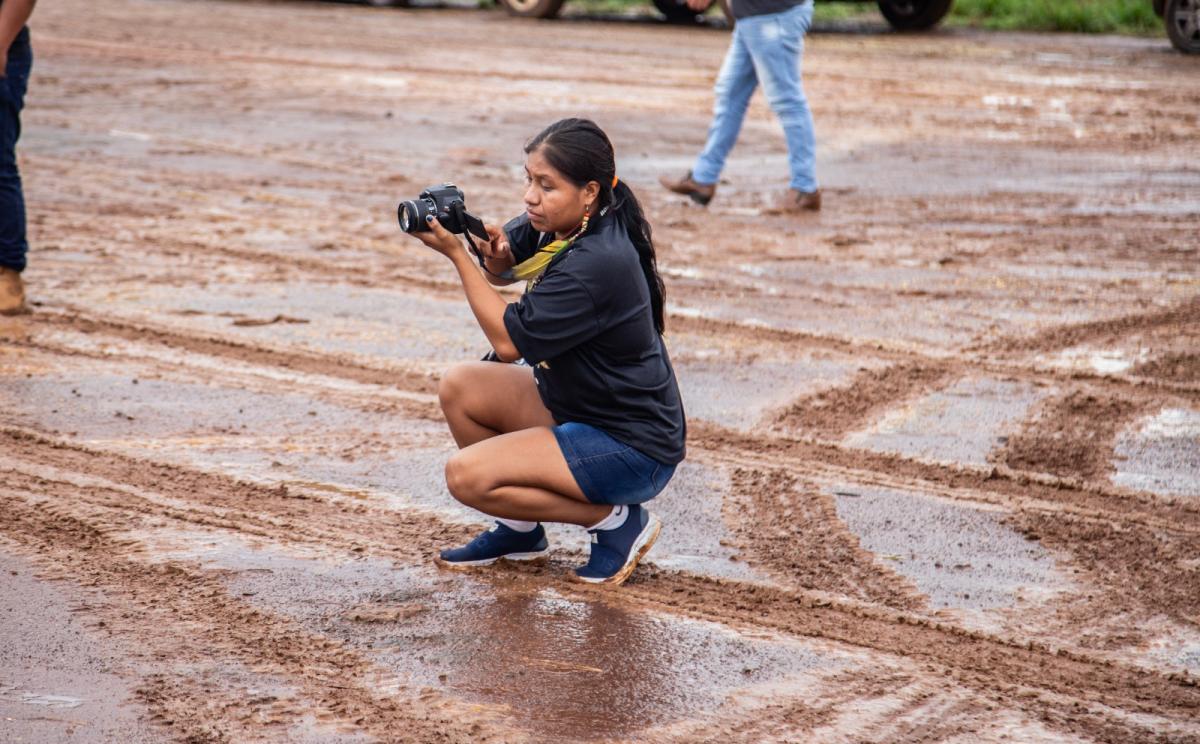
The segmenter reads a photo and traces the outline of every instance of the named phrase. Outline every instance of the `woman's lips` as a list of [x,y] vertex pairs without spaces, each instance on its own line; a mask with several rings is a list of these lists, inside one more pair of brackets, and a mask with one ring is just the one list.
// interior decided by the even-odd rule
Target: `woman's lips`
[[527,215],[531,221],[541,221],[543,217],[539,214],[529,210],[527,210]]

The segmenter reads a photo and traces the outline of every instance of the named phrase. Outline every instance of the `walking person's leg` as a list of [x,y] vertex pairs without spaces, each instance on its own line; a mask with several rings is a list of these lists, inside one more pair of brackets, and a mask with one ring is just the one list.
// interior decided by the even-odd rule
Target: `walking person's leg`
[[749,47],[758,76],[769,104],[782,125],[788,149],[791,192],[780,206],[786,211],[820,209],[820,194],[815,172],[815,140],[813,118],[803,89],[801,76],[804,37],[811,25],[813,6],[811,0],[784,12],[767,16],[773,23],[761,27]]
[[660,178],[660,183],[671,191],[689,196],[698,203],[707,204],[711,199],[728,155],[736,142],[751,98],[758,83],[752,58],[744,40],[743,22],[738,23],[733,32],[730,45],[715,83],[713,115],[704,146],[691,171],[681,179]]
[[6,61],[4,78],[0,78],[0,314],[11,315],[27,311],[20,272],[25,269],[27,249],[25,208],[21,180],[17,165],[15,148],[21,129],[19,114],[22,108],[32,61],[28,30],[21,31],[10,47]]

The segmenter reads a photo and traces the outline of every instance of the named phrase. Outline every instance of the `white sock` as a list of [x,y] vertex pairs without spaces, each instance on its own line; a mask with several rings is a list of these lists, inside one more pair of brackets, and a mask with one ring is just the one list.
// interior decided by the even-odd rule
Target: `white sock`
[[599,522],[592,526],[587,528],[589,530],[610,530],[618,528],[623,525],[629,513],[629,509],[624,505],[616,505],[610,513],[610,514]]
[[515,531],[525,533],[533,531],[538,526],[537,522],[514,520],[497,518],[496,521],[506,526]]

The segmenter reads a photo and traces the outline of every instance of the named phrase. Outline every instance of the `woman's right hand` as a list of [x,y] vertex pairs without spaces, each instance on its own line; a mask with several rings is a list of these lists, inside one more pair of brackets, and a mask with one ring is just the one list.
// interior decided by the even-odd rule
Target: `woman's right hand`
[[512,253],[508,238],[501,227],[493,225],[484,225],[490,239],[486,242],[479,242],[479,248],[490,268],[498,273],[512,267],[515,263],[515,259]]

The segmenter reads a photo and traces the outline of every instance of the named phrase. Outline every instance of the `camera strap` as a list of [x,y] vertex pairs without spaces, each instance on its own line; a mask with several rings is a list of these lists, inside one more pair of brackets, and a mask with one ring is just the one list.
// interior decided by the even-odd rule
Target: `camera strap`
[[484,256],[472,236],[473,233],[482,240],[491,240],[489,236],[483,222],[473,215],[466,211],[464,206],[460,203],[452,204],[451,209],[460,224],[465,228],[463,233],[471,250],[475,255],[480,266],[485,272],[498,277],[503,276],[493,272],[486,266]]

